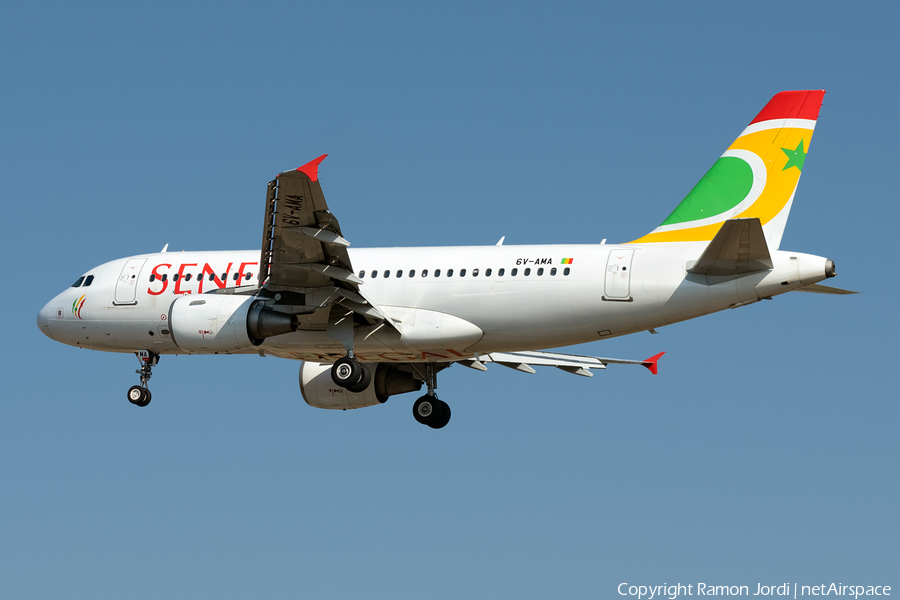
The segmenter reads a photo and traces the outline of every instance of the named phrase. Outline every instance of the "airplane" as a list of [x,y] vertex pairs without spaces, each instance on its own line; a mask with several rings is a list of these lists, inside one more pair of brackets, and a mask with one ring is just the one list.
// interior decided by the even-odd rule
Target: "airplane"
[[141,382],[127,390],[128,401],[146,407],[152,398],[147,383],[162,354],[258,354],[302,361],[298,379],[304,400],[313,407],[344,410],[379,405],[392,396],[427,389],[412,405],[416,421],[438,430],[450,422],[451,408],[436,395],[438,373],[456,363],[483,372],[491,363],[534,374],[536,366],[550,366],[583,377],[610,364],[642,365],[655,374],[662,352],[644,360],[568,355],[545,350],[642,332],[795,291],[835,294],[856,293],[818,284],[837,274],[833,260],[779,248],[825,92],[819,89],[777,93],[664,221],[645,236],[627,243],[580,245],[506,245],[478,246],[352,249],[325,200],[317,171],[326,154],[296,169],[280,173],[267,186],[261,250],[168,252],[150,253],[118,259],[88,270],[40,310],[36,324],[48,338],[80,348],[137,355]]

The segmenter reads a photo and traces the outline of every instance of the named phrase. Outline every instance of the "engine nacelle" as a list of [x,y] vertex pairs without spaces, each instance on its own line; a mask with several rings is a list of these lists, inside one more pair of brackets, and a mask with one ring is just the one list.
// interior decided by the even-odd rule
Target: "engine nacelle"
[[262,343],[265,338],[295,331],[298,326],[298,317],[270,310],[254,296],[215,294],[206,294],[198,296],[190,295],[179,297],[173,302],[168,315],[169,325],[175,345],[187,352],[219,352],[228,353],[249,350]]
[[331,364],[325,364],[305,362],[301,366],[299,375],[300,387],[304,399],[310,406],[327,409],[351,409],[367,407],[385,402],[389,396],[421,390],[422,382],[414,378],[412,374],[402,371],[394,365],[384,364],[367,364],[368,368],[373,369],[372,382],[362,393],[354,393],[335,384],[331,376]]

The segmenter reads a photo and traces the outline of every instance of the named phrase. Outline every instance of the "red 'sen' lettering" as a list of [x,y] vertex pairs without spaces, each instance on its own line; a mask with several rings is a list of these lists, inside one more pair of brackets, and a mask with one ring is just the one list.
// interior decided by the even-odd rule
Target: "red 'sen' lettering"
[[245,275],[245,267],[258,264],[258,261],[254,262],[246,262],[240,264],[238,280],[238,285],[241,285],[241,283],[244,279]]
[[200,280],[200,287],[198,293],[202,293],[204,279],[207,274],[212,275],[211,281],[213,281],[219,289],[225,288],[226,286],[228,274],[230,271],[233,263],[229,263],[225,271],[224,278],[219,278],[208,262],[204,266]]
[[[178,271],[178,279],[175,283],[174,292],[175,295],[184,294],[190,294],[192,291],[185,291],[181,290],[181,284],[184,280],[184,271],[186,267],[193,266],[197,266],[197,263],[187,263],[185,264],[181,264]],[[201,283],[201,289],[202,287],[202,281]]]
[[162,276],[159,272],[160,267],[165,267],[169,268],[173,265],[169,264],[159,264],[152,269],[152,273],[155,277],[155,281],[160,281],[162,284],[162,288],[158,291],[154,291],[148,287],[147,293],[150,295],[159,295],[163,293],[166,289],[168,285],[168,281],[162,278]]

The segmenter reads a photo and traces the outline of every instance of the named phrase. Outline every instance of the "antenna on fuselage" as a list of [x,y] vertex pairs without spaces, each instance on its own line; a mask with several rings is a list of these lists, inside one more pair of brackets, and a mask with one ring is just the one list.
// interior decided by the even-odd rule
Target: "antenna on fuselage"
[[495,244],[498,246],[502,246],[505,239],[505,236],[502,236],[498,242]]
[[168,244],[168,243],[162,248],[161,253],[163,253],[167,252]]

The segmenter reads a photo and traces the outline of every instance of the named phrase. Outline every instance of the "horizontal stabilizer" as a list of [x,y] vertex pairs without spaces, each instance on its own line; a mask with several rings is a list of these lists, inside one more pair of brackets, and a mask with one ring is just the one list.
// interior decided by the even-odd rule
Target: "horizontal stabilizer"
[[833,295],[842,295],[857,294],[858,292],[837,288],[816,284],[810,284],[797,289],[797,291]]
[[759,218],[727,219],[696,262],[687,271],[693,274],[719,276],[735,275],[772,269],[773,265],[761,223]]

